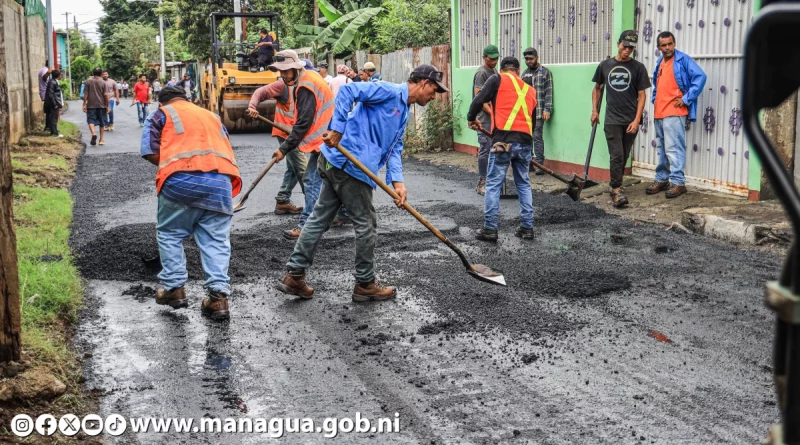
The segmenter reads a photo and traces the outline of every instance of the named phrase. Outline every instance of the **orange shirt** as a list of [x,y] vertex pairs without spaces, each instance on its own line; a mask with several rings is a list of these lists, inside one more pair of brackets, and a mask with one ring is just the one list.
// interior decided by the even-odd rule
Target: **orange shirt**
[[682,98],[682,93],[679,88],[675,79],[673,66],[675,58],[673,57],[668,60],[664,59],[660,64],[657,81],[657,85],[656,99],[654,105],[654,119],[661,119],[674,116],[687,116],[689,112],[688,107],[682,107],[678,108],[674,106],[675,98]]

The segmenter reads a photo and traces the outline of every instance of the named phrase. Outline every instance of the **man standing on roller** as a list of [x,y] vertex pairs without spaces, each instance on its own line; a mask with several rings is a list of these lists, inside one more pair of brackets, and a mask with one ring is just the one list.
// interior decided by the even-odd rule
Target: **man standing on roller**
[[397,295],[393,287],[384,286],[375,279],[374,250],[377,238],[377,215],[372,201],[375,184],[368,176],[334,148],[339,143],[375,174],[386,164],[386,182],[393,185],[400,198],[394,201],[399,208],[405,204],[406,196],[402,167],[403,138],[409,118],[409,106],[413,104],[426,105],[438,94],[449,91],[442,82],[443,74],[431,65],[421,65],[414,69],[407,83],[369,82],[342,85],[336,98],[335,114],[330,122],[331,131],[326,137],[317,165],[323,184],[318,201],[296,244],[287,264],[287,273],[276,286],[279,291],[305,299],[312,298],[314,291],[305,281],[306,270],[311,266],[316,249],[323,234],[333,220],[339,207],[345,205],[353,221],[356,240],[356,283],[351,300],[358,302],[391,300]]

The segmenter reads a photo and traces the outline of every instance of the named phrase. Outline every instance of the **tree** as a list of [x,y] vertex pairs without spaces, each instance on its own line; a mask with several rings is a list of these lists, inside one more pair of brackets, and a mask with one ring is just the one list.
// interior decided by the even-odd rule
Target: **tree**
[[211,48],[210,13],[215,12],[232,12],[233,6],[231,0],[209,0],[201,2],[193,0],[175,0],[163,2],[161,6],[157,8],[158,13],[169,19],[174,20],[175,26],[179,32],[179,37],[184,49],[195,58],[206,60],[211,55]]
[[95,64],[84,56],[80,56],[72,60],[71,70],[72,70],[73,81],[75,85],[78,85],[89,77],[90,77]]
[[159,33],[156,27],[138,22],[115,24],[113,32],[104,43],[102,47],[103,58],[106,62],[105,68],[113,78],[125,78],[147,72],[147,64],[160,59],[160,48],[155,38]]
[[374,27],[376,31],[372,49],[381,53],[386,53],[409,47],[420,47],[444,44],[450,42],[450,24],[448,12],[450,5],[450,0],[385,0],[383,6],[388,11],[376,19]]
[[370,24],[376,16],[385,11],[379,4],[377,0],[368,0],[360,6],[351,0],[345,0],[342,12],[326,0],[317,0],[320,11],[324,16],[328,26],[324,28],[311,25],[295,25],[296,30],[307,33],[297,38],[300,43],[308,43],[312,45],[315,53],[328,52],[339,54],[361,50],[374,33]]
[[[102,45],[113,33],[116,25],[136,21],[158,27],[158,18],[154,11],[157,3],[145,1],[109,0],[100,0],[105,14],[98,22],[98,28],[100,33]],[[200,2],[191,2],[194,3],[202,3]]]

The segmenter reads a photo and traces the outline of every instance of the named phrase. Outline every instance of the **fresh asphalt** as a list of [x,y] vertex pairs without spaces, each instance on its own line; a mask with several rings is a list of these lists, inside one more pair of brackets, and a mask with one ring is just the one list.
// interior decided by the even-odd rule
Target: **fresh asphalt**
[[[138,156],[140,135],[135,109],[125,100],[116,110],[116,131],[106,134],[106,146],[89,146],[89,132],[77,101],[63,117],[79,124],[87,147],[71,190],[74,201],[72,247],[88,288],[75,343],[84,355],[86,386],[100,394],[100,415],[116,413],[128,417],[249,418],[310,417],[320,422],[329,417],[400,417],[399,434],[350,433],[329,440],[321,434],[289,434],[287,443],[424,443],[661,444],[758,443],[778,418],[770,366],[773,318],[761,303],[764,281],[775,278],[781,259],[619,218],[562,196],[534,194],[537,240],[525,243],[513,236],[519,210],[514,200],[503,200],[500,241],[495,245],[474,240],[473,231],[481,225],[483,199],[474,192],[475,177],[461,170],[405,161],[408,200],[461,247],[473,261],[504,271],[509,287],[490,286],[468,277],[456,256],[378,189],[375,194],[380,231],[376,255],[379,279],[399,288],[397,301],[374,304],[352,304],[353,232],[348,228],[330,230],[323,239],[307,280],[317,289],[313,300],[300,302],[273,289],[294,246],[279,235],[297,219],[271,213],[285,164],[280,164],[268,174],[233,221],[231,273],[233,288],[230,323],[213,322],[200,315],[203,275],[196,246],[187,242],[190,308],[174,311],[153,302],[157,285],[155,168]],[[120,443],[264,443],[270,438],[259,434],[128,433],[107,439]],[[268,161],[277,141],[264,133],[231,136],[246,187]],[[297,186],[292,201],[301,206],[304,199]]]

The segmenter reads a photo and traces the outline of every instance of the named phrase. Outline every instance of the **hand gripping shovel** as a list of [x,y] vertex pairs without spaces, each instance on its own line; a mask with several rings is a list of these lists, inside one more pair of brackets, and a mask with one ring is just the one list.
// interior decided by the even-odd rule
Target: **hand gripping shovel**
[[[585,180],[573,174],[571,178],[561,174],[557,173],[532,159],[531,164],[535,167],[540,169],[555,178],[564,183],[568,186],[566,193],[569,197],[575,201],[579,201],[581,190],[584,188]],[[493,137],[491,133],[480,127],[480,131],[489,137]]]
[[[506,286],[506,282],[503,275],[499,271],[495,271],[486,265],[476,264],[471,264],[465,254],[452,242],[409,204],[405,203],[404,208],[430,231],[441,241],[457,254],[470,275],[479,280],[492,284]],[[335,148],[341,153],[354,165],[362,171],[369,177],[394,199],[400,199],[399,195],[372,172],[368,169],[346,149],[337,143]]]

